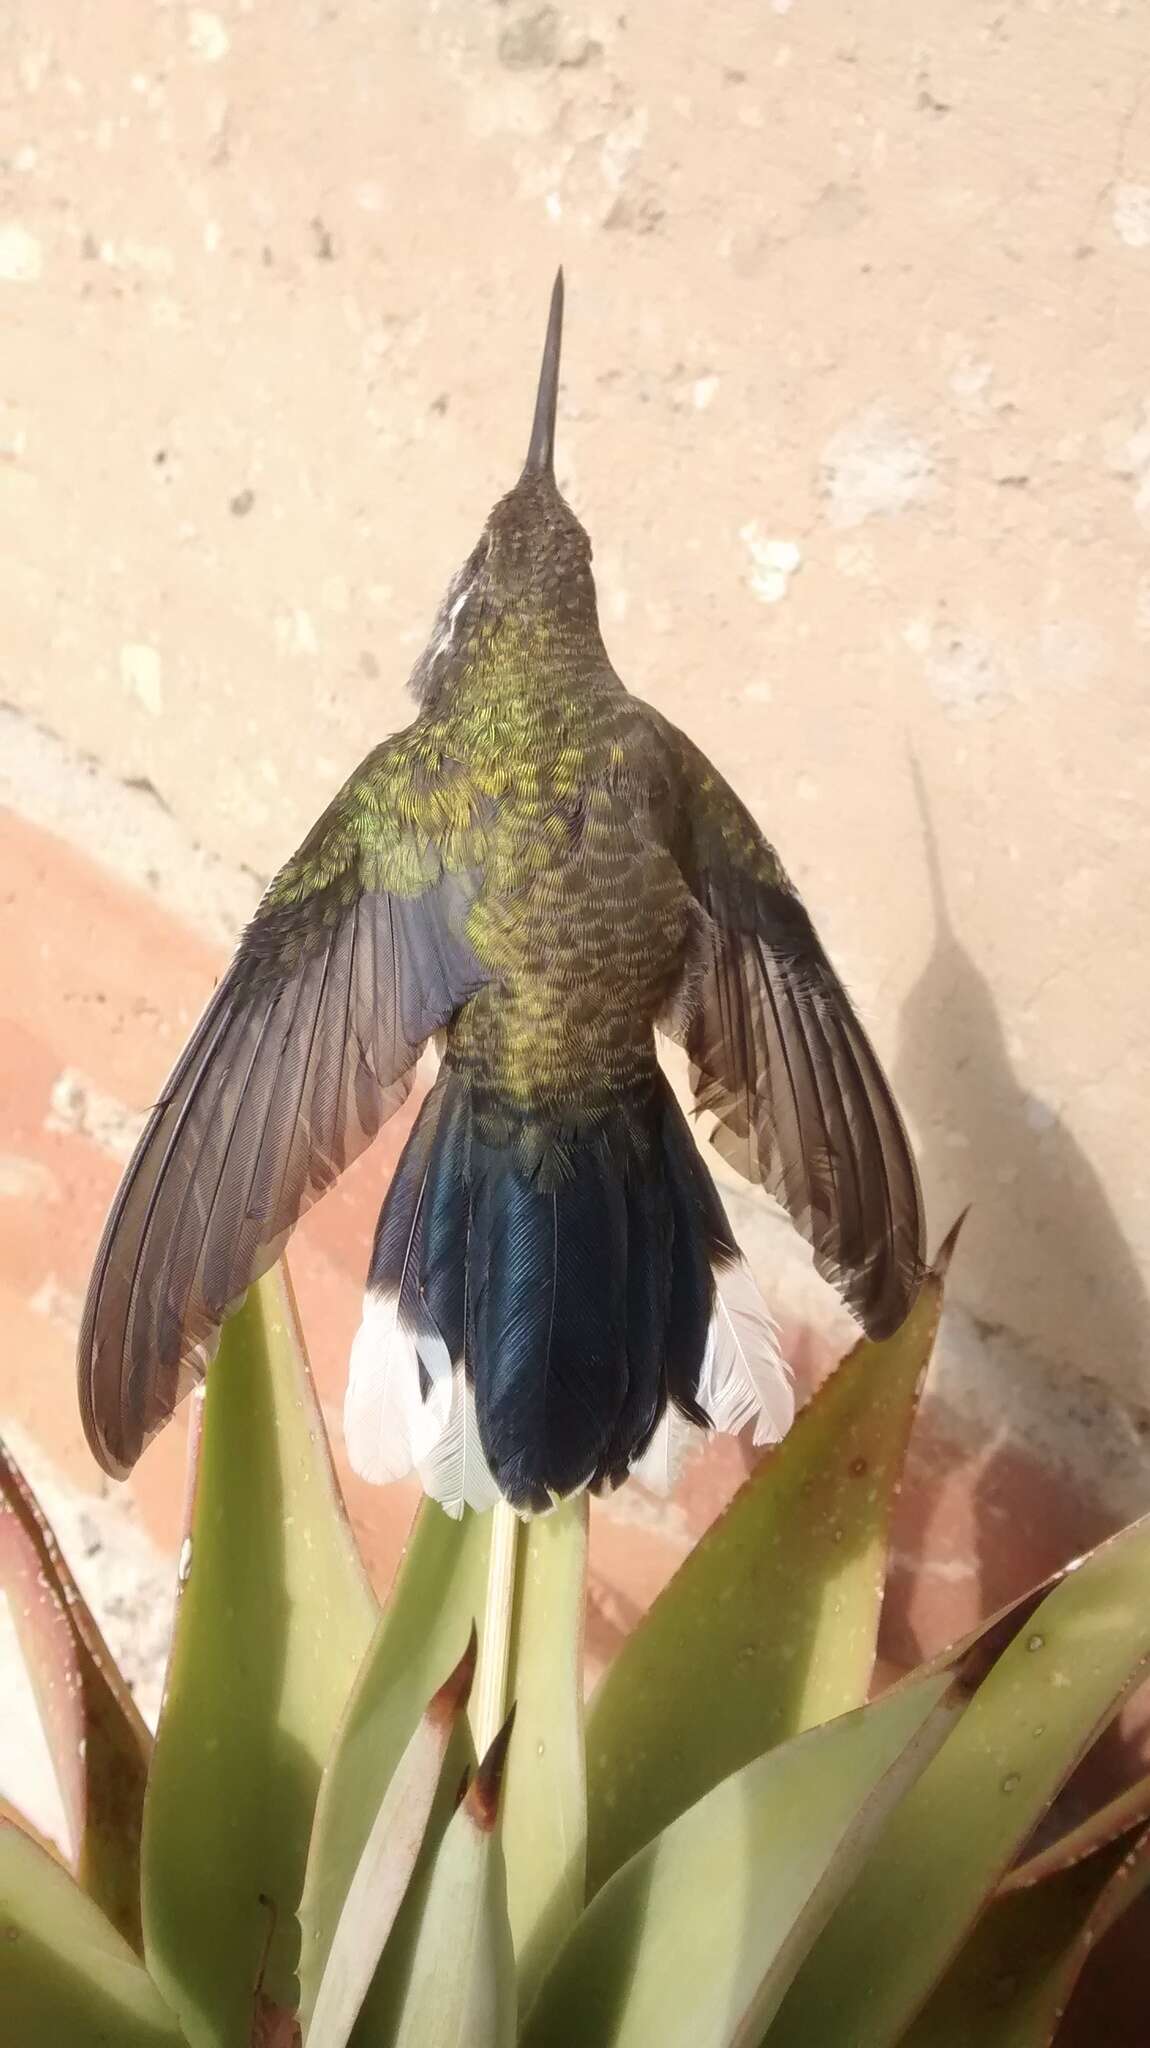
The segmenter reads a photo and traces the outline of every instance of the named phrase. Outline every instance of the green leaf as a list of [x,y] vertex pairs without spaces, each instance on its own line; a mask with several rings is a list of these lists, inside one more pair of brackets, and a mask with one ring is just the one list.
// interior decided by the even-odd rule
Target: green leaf
[[586,1797],[583,1740],[582,1673],[587,1541],[587,1495],[570,1499],[551,1514],[528,1522],[520,1534],[507,1696],[515,1702],[517,1735],[508,1757],[503,1799],[502,1834],[508,1874],[508,1908],[517,1960],[520,2008],[527,2011],[544,1972],[584,1908],[586,1863]]
[[1134,1842],[1109,1843],[1101,1852],[1027,1888],[999,1897],[991,1906],[902,2041],[903,2048],[968,2048],[973,2040],[982,2048],[1049,2048],[1087,1960],[1121,1914],[1150,1883],[1150,1834],[1149,1830]]
[[[361,1669],[326,1764],[318,1800],[300,1914],[302,1941],[300,1964],[301,2005],[305,2016],[311,2012],[347,1888],[363,1852],[372,1821],[428,1701],[458,1663],[484,1600],[492,1516],[466,1512],[460,1521],[451,1520],[433,1501],[421,1505],[386,1609]],[[395,2003],[394,1971],[397,1928],[357,2029],[357,2041],[389,2040],[383,2029]]]
[[1145,1591],[1150,1567],[1149,1517],[1097,1548],[1047,1595],[986,1680],[956,1732],[885,1827],[864,1871],[816,1945],[788,1995],[770,2035],[773,2048],[887,2048],[900,2040],[954,1956],[971,1925],[1073,1766],[1150,1661],[1150,1608]]
[[466,1717],[461,1717],[455,1728],[413,1873],[352,2037],[352,2048],[394,2048],[398,2025],[412,1985],[415,1960],[436,1862],[447,1830],[475,1768],[475,1753]]
[[319,1776],[377,1614],[344,1517],[286,1283],[279,1271],[252,1287],[241,1310],[229,1320],[208,1378],[186,1567],[145,1809],[143,1853],[144,1930],[149,1967],[193,2043],[229,2048],[248,2037],[254,1981],[269,1922],[261,1894],[274,1908],[275,1932],[268,1967],[269,1998],[294,2006],[295,1921]]
[[133,1949],[140,1950],[140,1830],[151,1738],[132,1697],[67,1566],[52,1531],[10,1452],[0,1443],[0,1591],[7,1595],[47,1741],[66,1819],[70,1850],[69,1862],[79,1883]]
[[315,2001],[307,2036],[308,2048],[346,2048],[420,1854],[456,1720],[470,1691],[476,1656],[475,1632],[459,1666],[429,1703],[391,1779],[345,1897]]
[[[500,1824],[508,1878],[508,1906],[517,1958],[520,2009],[525,2009],[550,1958],[582,1910],[585,1842],[581,1675],[586,1553],[586,1499],[582,1496],[520,1528],[506,1691],[516,1703],[517,1736],[507,1759]],[[323,1926],[343,1887],[347,1855],[337,1844],[357,1839],[364,1825],[358,1785],[362,1768],[375,1771],[391,1740],[387,1723],[375,1717],[409,1681],[395,1660],[414,1651],[403,1623],[389,1639],[385,1619],[377,1656],[370,1657],[348,1715],[347,1735],[325,1783],[317,1816],[317,1850],[305,1895],[304,1927]],[[454,1525],[431,1503],[422,1508],[418,1540],[397,1581],[396,1595],[427,1653],[429,1614],[433,1632],[454,1631],[484,1609],[492,1517],[468,1517]],[[400,2013],[411,1989],[420,1924],[465,1754],[461,1747],[448,1762],[423,1853],[354,2038],[358,2048],[391,2048]],[[325,1908],[317,1875],[326,1865],[330,1890]]]
[[515,1963],[507,1904],[505,1863],[497,1822],[500,1781],[513,1714],[491,1747],[446,1833],[435,1862],[412,1965],[408,1992],[393,2048],[514,2048],[516,2033]]
[[720,1779],[785,1738],[860,1704],[869,1692],[884,1584],[891,1508],[920,1387],[937,1329],[949,1241],[904,1327],[885,1344],[859,1344],[800,1415],[788,1437],[755,1472],[684,1563],[615,1659],[592,1702],[588,1724],[589,1881],[592,1893],[631,1855]]
[[0,1821],[0,2038],[12,2048],[157,2048],[178,2048],[185,2038],[136,1956],[89,1897],[81,1891],[62,1867],[16,1827]]
[[757,2043],[798,1962],[857,1868],[886,1811],[933,1754],[965,1704],[966,1692],[954,1674],[938,1674],[894,1688],[883,1700],[794,1737],[722,1781],[621,1868],[595,1897],[547,1979],[522,2035],[525,2048],[747,2048]]
[[1150,1819],[1150,1773],[1129,1785],[1082,1821],[1012,1868],[999,1885],[999,1895],[1033,1886],[1040,1880],[1063,1870],[1127,1835],[1137,1826]]

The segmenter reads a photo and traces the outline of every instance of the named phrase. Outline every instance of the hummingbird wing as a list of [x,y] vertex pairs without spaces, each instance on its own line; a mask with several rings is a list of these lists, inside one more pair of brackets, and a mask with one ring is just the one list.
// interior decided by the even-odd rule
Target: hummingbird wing
[[701,752],[664,720],[657,720],[673,758],[671,785],[680,791],[670,834],[684,876],[704,915],[701,970],[689,984],[685,1041],[696,1102],[718,1118],[711,1142],[746,1179],[761,1183],[782,1203],[813,1248],[817,1269],[832,1281],[872,1338],[887,1335],[904,1319],[920,1284],[924,1262],[924,1220],[917,1172],[897,1106],[871,1044],[784,868],[747,810]]
[[464,933],[478,853],[478,802],[463,771],[413,740],[419,724],[369,755],[271,885],[150,1116],[110,1212],[91,1277],[79,1341],[79,1395],[86,1435],[97,1459],[114,1477],[125,1474],[211,1360],[221,1323],[252,1281],[271,1266],[295,1223],[406,1099],[422,1045],[487,978]]

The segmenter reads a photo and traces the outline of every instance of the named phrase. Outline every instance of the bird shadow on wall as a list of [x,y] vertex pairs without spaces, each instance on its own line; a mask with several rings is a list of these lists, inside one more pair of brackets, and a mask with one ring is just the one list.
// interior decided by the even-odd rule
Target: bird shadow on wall
[[[1134,1412],[1150,1404],[1150,1295],[1104,1185],[1067,1125],[1053,1108],[1036,1097],[1016,1071],[994,995],[951,920],[940,853],[921,769],[912,756],[934,912],[933,948],[903,1007],[892,1077],[897,1097],[914,1127],[923,1180],[938,1228],[969,1202],[954,1276],[984,1338],[1007,1337],[1012,1365],[989,1441],[973,1451],[959,1430],[950,1455],[971,1467],[970,1536],[979,1610],[988,1615],[1112,1532],[1124,1515],[1108,1507],[1101,1455],[1096,1488],[1077,1488],[1027,1443],[1026,1420],[1043,1397],[1049,1365],[1118,1385]],[[1147,1737],[1115,1725],[1060,1800],[1058,1820],[1069,1825],[1086,1784],[1085,1811],[1146,1767]],[[915,1559],[928,1554],[948,1433],[944,1406],[936,1421],[944,1441],[921,1452],[900,1506],[899,1548]],[[900,1601],[885,1620],[886,1649],[903,1665],[938,1649],[938,1641],[920,1639]],[[1016,1384],[1033,1356],[1036,1388]],[[1091,1434],[1084,1418],[1078,1441],[1088,1448]],[[1085,1419],[1094,1399],[1083,1389],[1081,1412]]]
[[1033,1094],[1016,1073],[991,988],[952,924],[937,839],[919,764],[911,762],[921,812],[934,913],[934,939],[930,956],[903,1006],[893,1077],[896,1093],[915,1129],[923,1178],[936,1215],[972,1204],[959,1255],[960,1288],[991,1330],[1002,1329],[1042,1357],[1119,1386],[1132,1402],[1150,1401],[1150,1295],[1100,1178],[1058,1112]]

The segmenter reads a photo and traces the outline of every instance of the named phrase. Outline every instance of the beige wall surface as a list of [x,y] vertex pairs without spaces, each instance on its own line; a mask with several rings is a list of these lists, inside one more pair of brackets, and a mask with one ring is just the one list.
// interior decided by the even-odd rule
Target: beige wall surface
[[722,0],[554,7],[516,0],[102,0],[17,0],[3,65],[0,697],[120,779],[147,779],[192,842],[238,870],[271,871],[367,746],[411,715],[403,684],[448,576],[521,459],[550,274],[565,262],[569,305],[559,478],[593,535],[605,634],[622,677],[691,731],[739,786],[789,863],[890,1064],[921,1155],[935,1235],[973,1201],[956,1291],[983,1321],[1146,1402],[1150,1372],[1150,686],[1150,11],[1141,0]]

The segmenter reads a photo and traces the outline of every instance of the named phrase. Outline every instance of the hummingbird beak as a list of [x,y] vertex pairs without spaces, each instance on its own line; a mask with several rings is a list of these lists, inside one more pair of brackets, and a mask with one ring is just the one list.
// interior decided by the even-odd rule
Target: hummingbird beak
[[563,270],[559,267],[553,288],[530,442],[523,473],[553,477],[553,464],[564,297]]

